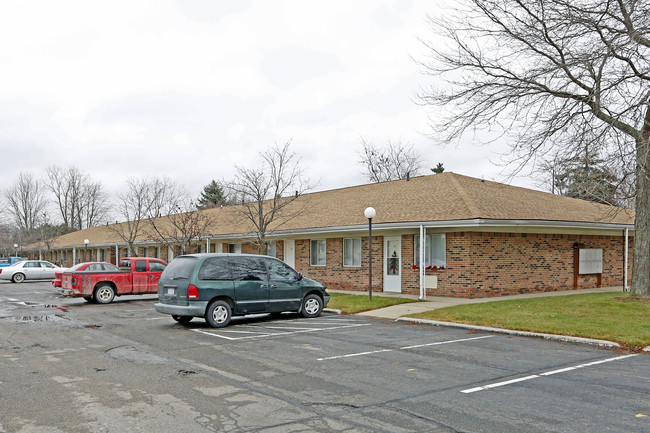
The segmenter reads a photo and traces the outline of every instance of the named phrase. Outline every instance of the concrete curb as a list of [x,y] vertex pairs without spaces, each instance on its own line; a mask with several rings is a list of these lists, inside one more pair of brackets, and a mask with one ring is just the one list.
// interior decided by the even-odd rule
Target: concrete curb
[[342,311],[337,309],[325,308],[322,311],[336,314],[341,315],[342,313]]
[[[410,322],[437,326],[458,328],[465,329],[511,335],[542,338],[550,340],[592,345],[607,347],[620,347],[620,344],[610,341],[576,337],[562,335],[539,333],[481,326],[450,322],[404,317],[400,317],[395,321],[404,322]],[[643,350],[650,352],[650,347]]]

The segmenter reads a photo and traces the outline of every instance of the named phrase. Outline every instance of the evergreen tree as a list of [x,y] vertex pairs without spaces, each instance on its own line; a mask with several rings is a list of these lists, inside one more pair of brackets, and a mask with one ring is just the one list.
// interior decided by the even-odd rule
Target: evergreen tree
[[218,182],[213,179],[209,184],[205,186],[198,200],[198,209],[204,209],[214,207],[221,205],[227,204],[227,197],[222,184]]
[[435,168],[431,168],[431,171],[436,174],[438,174],[443,173],[445,169],[444,170],[443,163],[438,163],[436,167]]
[[620,206],[618,188],[619,178],[603,159],[595,152],[586,147],[583,154],[556,163],[553,176],[554,190],[561,195],[616,206]]

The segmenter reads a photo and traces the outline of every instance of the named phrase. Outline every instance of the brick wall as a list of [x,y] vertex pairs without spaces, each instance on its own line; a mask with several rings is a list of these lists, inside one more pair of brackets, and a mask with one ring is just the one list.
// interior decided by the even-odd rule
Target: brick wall
[[[574,242],[584,244],[584,248],[603,248],[603,263],[602,286],[623,286],[624,237],[618,236],[461,232],[446,233],[446,269],[426,270],[425,275],[437,275],[439,288],[426,291],[429,296],[482,297],[573,289],[574,267]],[[331,238],[326,240],[327,252],[326,267],[310,266],[310,239],[296,240],[296,269],[305,275],[323,283],[329,288],[347,290],[368,290],[368,279],[367,236],[362,241],[362,266],[357,268],[343,267],[343,238]],[[402,235],[402,293],[419,294],[419,269],[414,269],[414,234]],[[383,291],[383,236],[373,237],[373,291]],[[578,288],[597,288],[597,275],[579,275]],[[631,274],[633,243],[629,244],[629,279]]]
[[[343,267],[343,238],[331,238],[326,240],[326,266],[310,266],[310,239],[295,240],[295,259],[296,269],[303,274],[320,282],[330,289],[345,290],[368,290],[369,275],[368,268],[368,237],[362,237],[362,255],[360,267]],[[373,291],[379,292],[383,291],[383,271],[382,267],[383,247],[383,237],[372,237],[373,257],[372,269]]]
[[[623,286],[624,248],[624,237],[611,236],[540,234],[490,233],[458,232],[446,234],[447,248],[447,265],[445,270],[437,271],[438,279],[438,290],[428,292],[432,294],[461,297],[486,297],[513,294],[573,289],[574,267],[574,243],[583,243],[585,248],[603,248],[603,263],[602,286]],[[597,275],[580,275],[578,281],[578,288],[590,288],[597,287]],[[633,246],[629,245],[630,255],[629,266],[631,271],[631,257]]]

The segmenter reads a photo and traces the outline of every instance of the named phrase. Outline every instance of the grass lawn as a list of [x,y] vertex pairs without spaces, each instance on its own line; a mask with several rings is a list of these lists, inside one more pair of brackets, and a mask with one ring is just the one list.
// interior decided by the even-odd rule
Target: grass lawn
[[544,297],[514,300],[507,300],[458,306],[410,315],[414,317],[456,322],[510,329],[599,339],[617,342],[627,348],[636,349],[650,346],[650,301],[643,298],[633,298],[622,292]]
[[336,293],[330,293],[331,298],[328,304],[328,308],[341,310],[342,314],[352,314],[404,303],[417,302],[417,301],[409,299],[389,297],[373,296],[372,301],[369,301],[369,295],[360,295]]

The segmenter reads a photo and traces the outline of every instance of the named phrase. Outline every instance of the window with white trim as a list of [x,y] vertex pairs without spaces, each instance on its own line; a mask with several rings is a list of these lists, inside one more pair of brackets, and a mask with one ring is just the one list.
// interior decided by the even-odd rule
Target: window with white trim
[[[444,232],[443,234],[434,234],[426,235],[425,240],[425,267],[434,266],[440,267],[441,266],[446,266],[446,240]],[[415,266],[420,266],[420,235],[414,235],[414,262]]]
[[241,244],[235,244],[232,243],[228,244],[228,253],[233,253],[240,254],[242,250],[241,248],[242,248]]
[[266,243],[265,241],[266,249],[266,255],[273,257],[277,257],[277,245],[276,241],[267,241]]
[[326,242],[325,238],[320,240],[310,240],[310,262],[311,266],[326,266]]
[[343,238],[343,267],[361,267],[361,244],[362,246],[361,238]]

